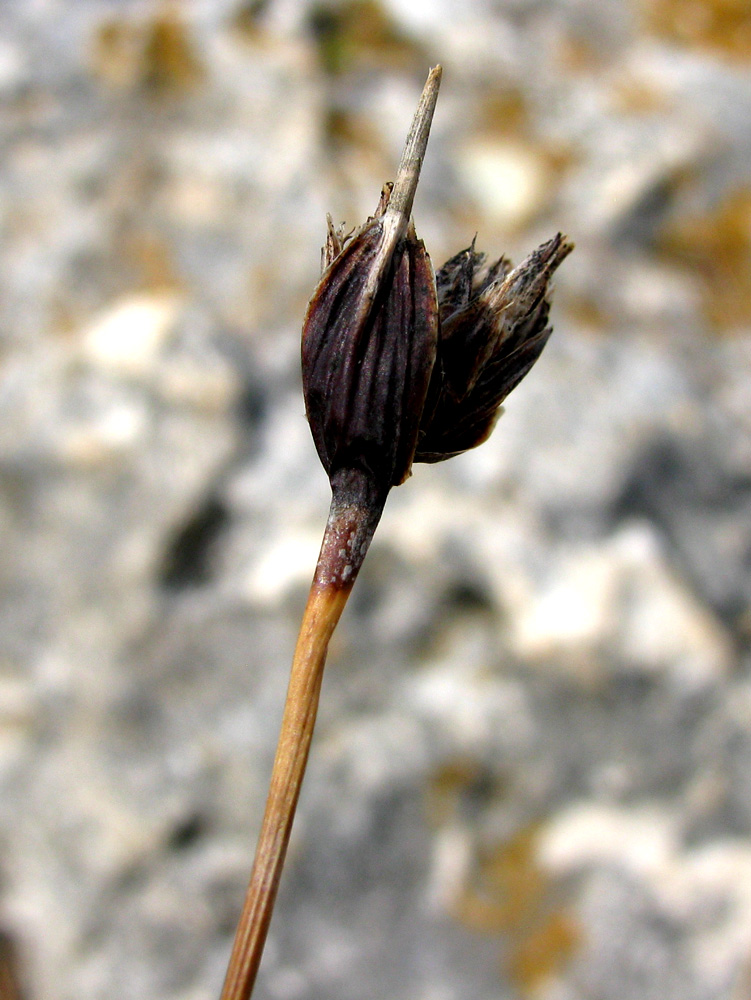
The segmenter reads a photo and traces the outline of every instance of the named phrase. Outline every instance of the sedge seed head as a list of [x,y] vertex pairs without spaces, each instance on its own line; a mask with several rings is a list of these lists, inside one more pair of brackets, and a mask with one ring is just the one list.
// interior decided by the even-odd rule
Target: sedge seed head
[[547,324],[550,305],[549,283],[553,272],[574,247],[560,233],[532,253],[516,269],[503,257],[487,267],[484,255],[471,246],[448,261],[436,274],[439,311],[439,335],[436,360],[426,405],[423,412],[414,461],[438,462],[476,446],[488,438],[501,412],[501,403],[537,361],[553,329]]
[[326,243],[322,251],[323,274],[307,309],[302,342],[303,386],[307,414],[319,456],[332,482],[351,469],[363,474],[383,495],[408,477],[413,461],[438,462],[485,441],[497,420],[503,400],[536,362],[551,332],[548,322],[551,274],[574,247],[560,234],[541,246],[514,269],[503,256],[490,266],[473,245],[452,258],[435,274],[424,244],[418,239],[410,214],[441,78],[439,67],[431,71],[409,134],[395,183],[384,188],[376,211],[354,234],[346,236],[329,221]]
[[395,248],[386,271],[376,282],[372,301],[367,308],[368,283],[379,263],[378,254],[383,235],[383,221],[389,193],[386,188],[377,212],[349,239],[334,231],[331,222],[323,259],[328,265],[308,308],[303,335],[303,384],[308,417],[319,456],[330,477],[343,468],[359,468],[387,488],[401,482],[409,475],[430,380],[435,366],[438,331],[438,307],[434,274],[427,252],[411,226]]

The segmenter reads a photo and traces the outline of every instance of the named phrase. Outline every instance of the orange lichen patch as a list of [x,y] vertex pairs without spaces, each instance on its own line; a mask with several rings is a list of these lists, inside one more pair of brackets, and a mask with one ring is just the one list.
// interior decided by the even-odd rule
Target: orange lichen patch
[[607,329],[611,324],[610,318],[595,299],[585,293],[577,295],[569,293],[566,298],[565,302],[561,303],[565,311],[577,327],[583,327],[589,330],[600,331]]
[[260,329],[279,322],[280,310],[280,303],[284,302],[284,315],[289,317],[304,314],[309,295],[307,285],[304,291],[297,285],[292,285],[279,273],[279,269],[274,260],[270,259],[267,263],[257,263],[248,270],[247,277],[236,297],[232,301],[222,304],[228,322],[249,329]]
[[248,41],[257,41],[260,34],[259,19],[268,6],[268,0],[245,0],[238,8],[232,20],[231,27],[240,37]]
[[569,74],[575,75],[588,73],[601,69],[607,59],[607,55],[603,53],[603,47],[597,44],[596,39],[579,35],[567,34],[560,38],[557,47],[557,61],[560,69]]
[[399,30],[375,0],[351,0],[337,7],[322,3],[312,9],[307,23],[317,44],[321,65],[329,75],[337,75],[356,67],[377,65],[379,69],[412,69],[424,62],[424,56],[417,45]]
[[747,61],[751,56],[751,4],[746,0],[642,0],[644,15],[650,30],[662,38],[672,42],[698,48],[734,60]]
[[168,11],[148,24],[143,49],[142,74],[143,84],[148,88],[157,92],[182,91],[189,89],[201,79],[203,70],[191,38],[184,24],[175,12]]
[[458,164],[467,189],[485,219],[484,230],[494,221],[506,233],[520,230],[549,207],[558,189],[561,176],[572,161],[571,153],[536,130],[533,115],[522,92],[513,87],[495,89],[479,104],[474,126],[460,154]]
[[427,809],[430,820],[435,826],[439,826],[460,815],[471,801],[485,800],[502,794],[502,780],[491,774],[479,763],[470,759],[459,759],[443,765],[434,776],[428,788],[427,801]]
[[612,103],[615,110],[626,114],[645,115],[657,113],[666,109],[668,102],[666,93],[633,73],[627,73],[618,77],[614,83],[611,92]]
[[494,136],[507,135],[516,137],[528,135],[530,119],[528,106],[523,92],[516,87],[510,86],[505,88],[493,90],[480,105],[479,112],[480,119],[478,132]]
[[168,9],[149,23],[136,23],[113,19],[102,22],[94,35],[91,52],[91,66],[95,75],[111,86],[126,88],[140,86],[157,93],[185,91],[201,79],[203,70],[188,31],[175,10]]
[[[392,166],[381,136],[368,116],[349,112],[341,108],[329,107],[324,114],[322,124],[325,139],[323,146],[328,158],[332,184],[343,191],[353,191],[360,185],[362,177],[369,177],[376,188],[382,183],[382,178],[388,176]],[[343,212],[342,218],[346,220],[352,212],[360,212],[353,204],[352,209]]]
[[508,962],[511,979],[525,995],[533,994],[543,982],[557,973],[576,950],[581,940],[581,932],[571,917],[563,911],[551,913],[548,918],[532,929],[529,934],[520,938],[513,949]]
[[[538,863],[538,835],[541,827],[535,823],[521,829],[514,837],[479,851],[454,893],[450,909],[458,921],[473,931],[498,938],[504,957],[503,964],[505,972],[522,995],[531,996],[544,980],[563,970],[579,944],[581,935],[574,917],[565,908],[562,888]],[[459,822],[463,825],[476,824],[478,811],[497,802],[503,795],[503,781],[481,764],[472,760],[460,759],[442,767],[430,783],[427,800],[429,820],[438,828]]]
[[462,895],[456,902],[456,914],[465,925],[482,932],[513,932],[532,922],[545,894],[545,881],[535,862],[537,826],[524,829],[512,839],[488,852],[478,861],[472,882],[464,888]]
[[139,32],[133,25],[125,21],[109,20],[99,25],[93,39],[90,61],[94,75],[112,87],[123,88],[130,87],[137,82],[140,70],[141,56],[141,48]]
[[[50,328],[55,336],[63,340],[70,340],[78,333],[80,326],[80,319],[78,311],[68,295],[63,296],[58,293],[51,297],[49,305]],[[0,1000],[4,997],[1,990],[0,992]]]
[[728,196],[713,210],[689,218],[677,220],[663,235],[659,248],[662,256],[672,263],[676,263],[695,272],[700,283],[705,314],[712,325],[721,330],[751,323],[751,188],[744,188]]
[[172,254],[164,239],[152,233],[130,233],[126,238],[123,246],[126,263],[130,264],[133,271],[136,287],[145,290],[153,291],[179,288],[181,284],[175,269]]
[[518,87],[508,86],[494,89],[479,103],[477,123],[473,133],[476,138],[490,141],[505,140],[512,140],[528,147],[537,156],[544,160],[546,166],[553,170],[563,170],[574,161],[571,149],[552,143],[539,133],[535,126],[534,115],[523,92]]
[[466,886],[455,907],[456,914],[463,924],[483,933],[503,935],[506,943],[505,967],[514,985],[525,995],[530,995],[540,983],[562,969],[577,947],[580,936],[575,920],[560,907],[557,887],[538,865],[536,846],[539,827],[531,824],[508,842],[500,845],[480,859],[471,884]]
[[324,119],[324,128],[326,137],[330,144],[338,149],[342,147],[353,147],[363,150],[373,150],[378,146],[376,134],[371,121],[359,115],[350,113],[340,108],[329,108]]

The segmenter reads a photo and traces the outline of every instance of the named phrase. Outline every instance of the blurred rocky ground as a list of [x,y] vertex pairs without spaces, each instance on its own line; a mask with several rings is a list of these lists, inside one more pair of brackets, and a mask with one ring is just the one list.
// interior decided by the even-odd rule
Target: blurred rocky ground
[[393,495],[332,649],[311,764],[257,993],[258,1000],[747,1000],[751,988],[751,11],[745,0],[226,0],[162,3],[157,0],[5,0],[0,6],[0,581],[0,996],[39,1000],[207,1000],[218,995],[260,820],[294,640],[327,510],[328,489],[304,419],[299,370],[299,325],[316,278],[326,210],[353,225],[365,219],[394,168],[428,66],[443,63],[444,84],[414,214],[435,264],[469,244],[517,259],[561,228],[578,246],[557,277],[552,341],[484,447],[444,465],[422,468]]

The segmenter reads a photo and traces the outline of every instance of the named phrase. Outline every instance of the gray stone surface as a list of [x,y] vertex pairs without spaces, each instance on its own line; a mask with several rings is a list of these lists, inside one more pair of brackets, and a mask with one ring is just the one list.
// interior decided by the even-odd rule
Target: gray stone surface
[[561,228],[578,244],[556,281],[555,335],[485,446],[444,465],[421,468],[393,494],[332,648],[311,762],[257,992],[258,1000],[517,1000],[743,1000],[751,989],[751,222],[749,15],[710,0],[642,4],[580,0],[359,3],[45,1],[0,5],[0,930],[12,943],[26,1000],[202,1000],[218,995],[260,820],[294,640],[327,511],[328,489],[304,420],[298,365],[300,319],[315,283],[326,211],[355,225],[370,211],[393,168],[428,65],[442,61],[445,81],[414,215],[436,264],[478,235],[478,248],[519,256]]

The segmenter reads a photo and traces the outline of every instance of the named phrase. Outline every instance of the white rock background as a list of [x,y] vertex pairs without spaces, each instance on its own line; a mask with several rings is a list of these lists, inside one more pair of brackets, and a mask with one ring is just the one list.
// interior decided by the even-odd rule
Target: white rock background
[[0,997],[33,1000],[201,1000],[217,996],[252,858],[295,635],[327,510],[328,490],[304,420],[298,362],[300,320],[316,277],[325,211],[356,224],[371,210],[394,167],[428,65],[443,62],[444,84],[415,214],[436,264],[478,235],[478,246],[516,259],[560,228],[578,243],[556,282],[555,336],[485,447],[442,466],[422,467],[393,495],[332,649],[311,764],[256,996],[261,1000],[486,1000],[746,1000],[751,981],[751,13],[724,0],[541,0],[344,3],[42,0],[0,5],[0,581]]

